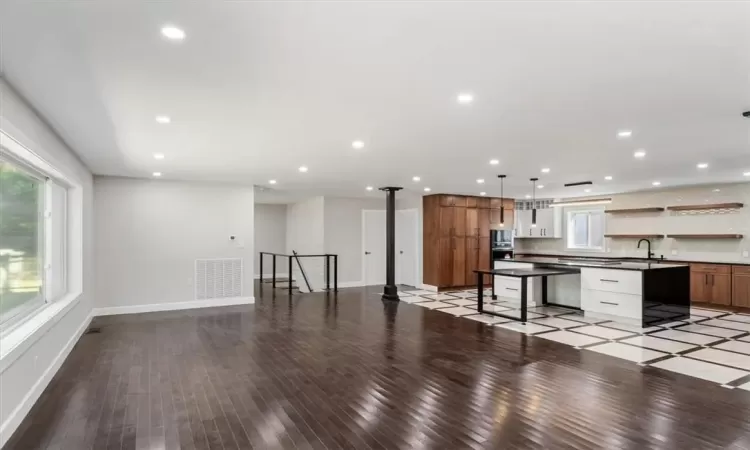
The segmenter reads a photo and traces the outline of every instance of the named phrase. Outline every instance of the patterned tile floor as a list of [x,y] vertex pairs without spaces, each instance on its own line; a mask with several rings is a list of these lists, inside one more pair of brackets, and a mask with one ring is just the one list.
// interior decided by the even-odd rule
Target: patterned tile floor
[[[643,366],[651,366],[718,383],[724,387],[750,390],[750,315],[740,314],[692,307],[690,319],[646,328],[640,328],[629,324],[584,317],[580,311],[557,307],[528,307],[529,322],[524,325],[519,322],[486,314],[478,314],[476,304],[476,290],[469,290],[439,293],[421,290],[406,290],[399,292],[401,300],[408,303],[514,331],[549,339],[583,350],[596,352],[631,361]],[[520,305],[511,301],[492,301],[487,297],[485,308],[512,315],[520,314]]]

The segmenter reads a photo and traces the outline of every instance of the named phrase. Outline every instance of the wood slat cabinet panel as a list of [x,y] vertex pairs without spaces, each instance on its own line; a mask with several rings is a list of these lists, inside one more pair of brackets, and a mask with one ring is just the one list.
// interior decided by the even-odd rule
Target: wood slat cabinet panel
[[439,197],[440,199],[440,206],[454,206],[455,198],[455,196],[449,195],[443,195]]
[[[479,240],[478,263],[477,265],[479,270],[490,270],[491,266],[490,258],[491,254],[491,243],[489,237],[482,237],[480,236]],[[491,284],[492,276],[488,275],[484,275],[484,279],[483,283],[487,285]],[[474,276],[469,284],[472,284],[476,282],[476,276]]]
[[438,276],[434,286],[443,287],[451,286],[453,278],[453,262],[454,258],[453,245],[453,237],[441,237],[438,242]]
[[452,241],[453,258],[452,265],[452,281],[450,286],[466,286],[466,237],[458,236],[453,236]]
[[690,285],[691,301],[693,302],[710,303],[711,297],[711,293],[709,289],[709,285],[707,280],[708,274],[701,272],[693,271],[690,275]]
[[732,280],[732,306],[750,308],[750,273],[734,273]]
[[489,238],[490,234],[491,224],[490,217],[492,210],[488,209],[481,209],[481,208],[477,210],[477,219],[480,237]]
[[713,273],[730,274],[732,271],[732,265],[715,264],[711,264],[693,263],[690,265],[691,271],[696,271],[709,273]]
[[455,215],[454,208],[450,207],[441,207],[438,209],[439,219],[439,236],[444,237],[449,237],[455,235],[454,223],[455,221]]
[[732,297],[731,291],[732,285],[731,275],[727,274],[711,274],[709,276],[711,284],[711,304],[730,305]]
[[467,201],[468,197],[462,196],[453,196],[453,206],[460,207],[467,207]]
[[733,265],[732,268],[732,273],[735,274],[741,274],[750,275],[750,266],[742,265]]
[[479,237],[466,237],[465,243],[466,247],[465,256],[466,261],[465,274],[465,282],[468,286],[476,282],[476,275],[473,271],[479,268]]
[[501,201],[503,199],[497,198],[491,198],[490,201],[490,207],[493,209],[500,209],[502,204]]
[[479,197],[477,201],[477,207],[480,208],[484,208],[489,209],[491,206],[491,199],[486,197]]
[[478,198],[476,197],[466,197],[466,207],[469,208],[477,208],[478,206]]
[[467,208],[463,207],[452,207],[453,220],[453,236],[467,236],[467,231],[466,216]]
[[479,209],[475,208],[465,208],[465,216],[466,230],[465,235],[468,237],[475,237],[479,236],[480,227],[479,220]]

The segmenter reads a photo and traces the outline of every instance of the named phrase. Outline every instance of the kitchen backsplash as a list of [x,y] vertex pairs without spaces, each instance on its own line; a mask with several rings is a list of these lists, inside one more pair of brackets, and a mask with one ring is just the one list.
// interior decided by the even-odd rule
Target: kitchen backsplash
[[[743,234],[743,239],[651,239],[653,251],[657,258],[661,255],[669,259],[704,261],[750,263],[750,258],[742,256],[744,251],[750,251],[750,183],[741,183],[646,191],[606,196],[612,198],[612,203],[602,206],[606,209],[620,209],[722,203],[744,203],[743,208],[721,212],[700,213],[692,212],[687,214],[670,211],[628,214],[606,214],[605,234]],[[566,251],[565,239],[519,239],[515,240],[517,253],[526,252],[594,256],[598,255],[610,257],[617,256],[631,257],[646,256],[646,248],[637,249],[637,239],[606,238],[606,253]],[[566,236],[566,224],[563,222],[563,236]]]

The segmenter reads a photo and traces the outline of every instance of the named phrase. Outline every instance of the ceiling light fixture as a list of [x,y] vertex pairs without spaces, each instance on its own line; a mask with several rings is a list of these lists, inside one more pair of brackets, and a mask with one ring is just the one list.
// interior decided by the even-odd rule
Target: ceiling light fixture
[[185,32],[181,29],[171,25],[161,27],[161,34],[168,39],[175,41],[179,41],[183,40],[186,36]]
[[526,199],[530,199],[532,196],[528,194],[526,194],[525,197]]
[[152,176],[153,175],[155,177],[161,177],[162,175],[162,173],[160,172],[153,172]]
[[499,160],[497,159],[493,159],[488,162],[492,165],[497,165],[499,164]]
[[480,192],[480,194],[478,195],[482,196],[486,196],[486,192]]
[[421,181],[421,178],[419,176],[415,176],[411,179],[415,182],[417,182]]
[[274,179],[270,179],[272,180],[269,180],[269,184],[275,185],[278,182]]
[[155,117],[156,122],[160,124],[167,124],[171,123],[171,119],[169,116],[163,115],[159,115]]
[[425,192],[429,192],[432,190],[428,187],[425,187],[424,190]]
[[304,173],[308,172],[308,168],[305,166],[300,166],[298,169],[299,172]]
[[154,153],[153,155],[154,159],[159,160],[163,160],[165,157],[166,156],[162,153]]
[[652,182],[652,184],[653,186],[657,186],[661,185],[661,182],[659,181],[656,181]]
[[478,179],[475,181],[479,184],[482,184],[486,181],[483,179]]
[[355,149],[362,149],[365,145],[363,141],[357,140],[352,142],[352,147]]
[[604,179],[608,181],[610,181],[614,178],[611,176],[605,176]]
[[590,193],[591,191],[591,189],[584,189],[585,194],[586,193]]
[[469,104],[473,102],[474,98],[474,96],[470,93],[462,93],[458,94],[457,99],[458,103],[463,104]]
[[708,168],[708,163],[698,163],[696,167],[699,169],[704,169]]
[[634,157],[638,158],[642,158],[645,157],[646,153],[646,151],[641,149],[634,151]]
[[750,172],[745,172],[744,171],[743,176],[750,176]]
[[543,173],[548,173],[550,172],[550,168],[542,168],[541,171]]
[[500,207],[501,205],[500,212],[500,226],[504,228],[504,180],[506,177],[506,175],[498,175],[498,179],[499,177],[501,181],[501,188]]
[[532,183],[532,221],[531,225],[532,227],[536,227],[537,223],[536,222],[536,215],[537,217],[536,210],[535,194],[536,186],[536,181],[538,181],[538,178],[534,177],[535,178],[529,178]]
[[366,189],[368,191],[372,191],[374,188],[371,186],[367,186]]
[[538,189],[543,189],[544,187],[544,185],[540,185],[542,184],[538,185],[537,186]]
[[632,131],[630,130],[620,130],[619,132],[618,130],[617,136],[618,138],[623,139],[630,138],[632,135]]
[[612,203],[612,198],[600,198],[598,199],[591,199],[575,200],[555,202],[551,203],[550,206],[553,207],[578,206],[583,205],[604,204]]
[[720,192],[720,189],[713,189],[713,192]]

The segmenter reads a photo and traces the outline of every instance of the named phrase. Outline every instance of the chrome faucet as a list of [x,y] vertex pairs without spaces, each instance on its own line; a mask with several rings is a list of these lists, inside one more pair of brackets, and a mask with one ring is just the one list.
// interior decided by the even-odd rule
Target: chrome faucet
[[641,244],[644,240],[647,244],[647,246],[648,254],[647,252],[648,258],[648,259],[652,259],[652,256],[654,256],[654,253],[651,252],[651,244],[649,240],[644,238],[645,239],[640,239],[638,242],[637,248],[641,248]]

